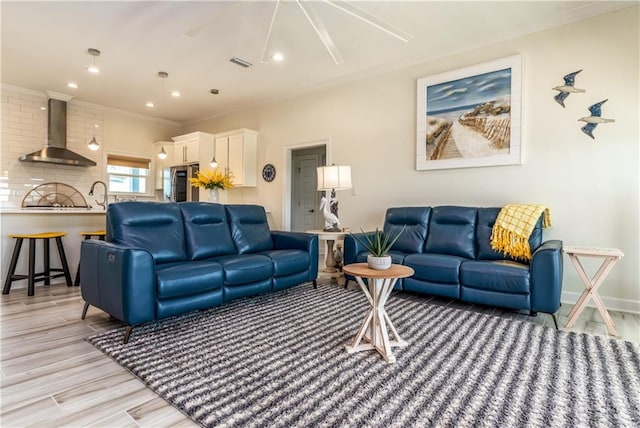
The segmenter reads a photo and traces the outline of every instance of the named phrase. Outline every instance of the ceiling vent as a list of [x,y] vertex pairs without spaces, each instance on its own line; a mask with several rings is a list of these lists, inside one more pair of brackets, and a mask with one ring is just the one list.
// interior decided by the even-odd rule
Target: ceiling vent
[[249,62],[237,57],[234,57],[230,59],[231,62],[246,68],[247,68],[253,65]]

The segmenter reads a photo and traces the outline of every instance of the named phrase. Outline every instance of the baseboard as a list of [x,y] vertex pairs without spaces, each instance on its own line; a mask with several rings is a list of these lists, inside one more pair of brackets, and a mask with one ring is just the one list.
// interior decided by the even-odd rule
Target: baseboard
[[[603,302],[608,310],[614,310],[624,312],[640,314],[640,301],[634,300],[622,299],[604,296],[600,296]],[[582,293],[564,291],[561,295],[561,303],[575,304]],[[586,306],[590,307],[595,307],[593,300],[590,299]]]

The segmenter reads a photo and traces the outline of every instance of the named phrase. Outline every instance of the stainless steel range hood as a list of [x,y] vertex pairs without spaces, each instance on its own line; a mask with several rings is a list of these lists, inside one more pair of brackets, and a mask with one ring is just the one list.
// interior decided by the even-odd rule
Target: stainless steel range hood
[[48,104],[48,139],[47,146],[41,150],[22,156],[18,159],[23,162],[38,162],[74,166],[97,166],[95,162],[66,148],[67,134],[67,102],[49,97]]

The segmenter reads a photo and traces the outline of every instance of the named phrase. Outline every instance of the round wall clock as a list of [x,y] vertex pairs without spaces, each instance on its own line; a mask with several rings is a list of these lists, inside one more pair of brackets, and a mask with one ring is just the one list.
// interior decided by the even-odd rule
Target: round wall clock
[[265,181],[270,182],[274,180],[276,175],[276,171],[275,167],[271,164],[266,164],[263,168],[262,172],[262,176]]

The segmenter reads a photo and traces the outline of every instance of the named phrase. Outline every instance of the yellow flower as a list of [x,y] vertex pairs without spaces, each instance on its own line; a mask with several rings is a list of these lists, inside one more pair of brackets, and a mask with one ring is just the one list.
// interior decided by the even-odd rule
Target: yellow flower
[[198,172],[196,177],[192,178],[188,178],[192,186],[208,189],[229,189],[233,187],[232,180],[234,174],[230,171],[225,173],[218,169],[213,170],[203,170]]

